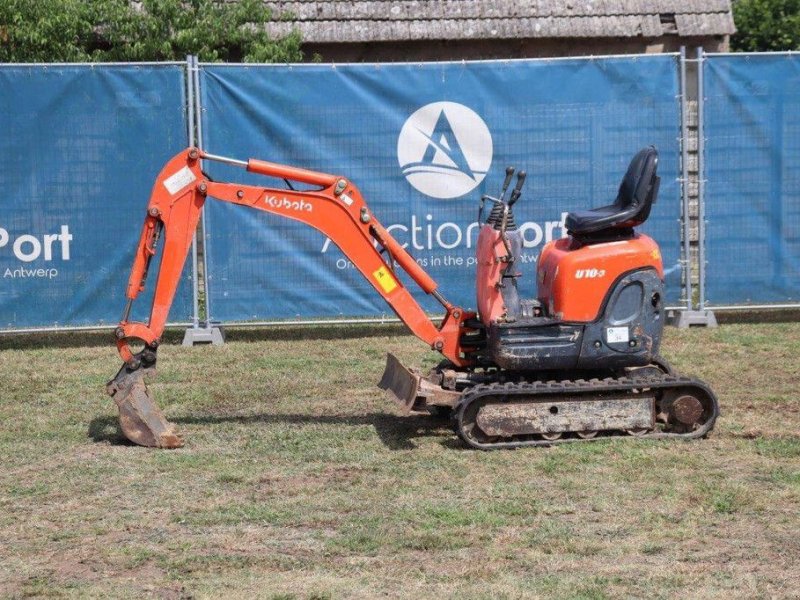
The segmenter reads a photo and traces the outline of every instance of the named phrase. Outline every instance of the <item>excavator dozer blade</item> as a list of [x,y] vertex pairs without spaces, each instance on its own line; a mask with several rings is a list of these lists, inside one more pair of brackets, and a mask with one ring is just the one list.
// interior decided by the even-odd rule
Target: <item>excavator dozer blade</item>
[[388,352],[386,365],[384,373],[378,385],[378,387],[386,391],[388,396],[400,404],[407,412],[411,411],[416,400],[420,382],[420,376],[415,374],[407,368],[392,354]]
[[177,432],[174,425],[167,420],[156,404],[145,382],[145,377],[154,374],[155,368],[142,368],[131,370],[124,364],[114,379],[107,384],[107,392],[113,398],[119,409],[119,424],[125,437],[136,445],[169,449],[182,447],[185,442]]

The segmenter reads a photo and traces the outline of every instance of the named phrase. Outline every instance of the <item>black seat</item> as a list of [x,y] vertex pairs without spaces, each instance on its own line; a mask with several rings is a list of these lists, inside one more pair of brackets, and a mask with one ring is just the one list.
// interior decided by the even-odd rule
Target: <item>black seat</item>
[[641,150],[634,156],[620,185],[617,196],[612,204],[594,209],[577,211],[569,213],[565,222],[569,234],[579,237],[605,237],[619,235],[632,234],[632,228],[645,222],[658,193],[660,179],[657,175],[658,153],[653,145]]

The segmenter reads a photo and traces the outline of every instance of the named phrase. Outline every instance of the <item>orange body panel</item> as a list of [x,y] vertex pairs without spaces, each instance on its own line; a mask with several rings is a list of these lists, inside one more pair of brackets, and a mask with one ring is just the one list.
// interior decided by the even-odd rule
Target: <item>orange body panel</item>
[[546,307],[550,315],[560,320],[574,322],[590,322],[598,317],[605,295],[615,280],[629,271],[649,267],[655,268],[659,276],[663,280],[663,268],[660,252],[656,242],[646,235],[637,233],[634,239],[581,246],[570,237],[549,242],[542,251],[537,267],[538,285],[538,299]]
[[506,309],[500,289],[503,271],[506,266],[504,260],[508,254],[500,232],[489,225],[484,224],[481,227],[476,247],[477,267],[476,277],[477,287],[477,312],[487,324],[498,320],[505,315]]

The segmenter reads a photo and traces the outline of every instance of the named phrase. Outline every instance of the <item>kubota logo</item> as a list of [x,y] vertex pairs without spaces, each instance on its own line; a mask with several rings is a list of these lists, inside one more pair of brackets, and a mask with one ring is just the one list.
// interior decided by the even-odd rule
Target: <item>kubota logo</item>
[[597,269],[594,268],[590,269],[580,269],[575,272],[575,279],[590,278],[600,278],[604,276],[606,272],[604,269]]
[[493,143],[488,127],[478,114],[461,104],[450,102],[435,102],[420,108],[407,119],[399,134],[397,150],[399,164],[405,177],[412,186],[423,194],[440,199],[451,199],[465,195],[479,185],[490,168],[493,151]]
[[295,200],[291,200],[285,197],[280,198],[280,199],[275,196],[265,196],[265,203],[272,208],[289,210],[301,212],[299,211],[313,212],[313,205],[301,199]]

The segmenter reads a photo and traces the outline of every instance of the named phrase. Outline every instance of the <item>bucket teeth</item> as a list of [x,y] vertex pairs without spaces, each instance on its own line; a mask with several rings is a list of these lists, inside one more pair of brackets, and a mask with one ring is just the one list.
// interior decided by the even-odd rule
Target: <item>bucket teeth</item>
[[107,386],[107,391],[113,398],[119,409],[119,423],[124,436],[135,444],[148,447],[167,448],[179,448],[185,443],[177,432],[175,426],[166,419],[152,397],[145,381],[145,376],[154,374],[155,368],[142,368],[131,370],[124,365],[116,376]]

